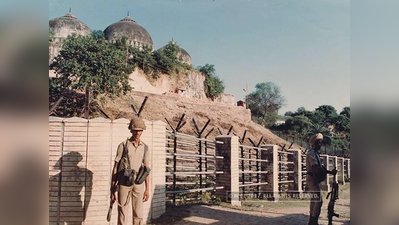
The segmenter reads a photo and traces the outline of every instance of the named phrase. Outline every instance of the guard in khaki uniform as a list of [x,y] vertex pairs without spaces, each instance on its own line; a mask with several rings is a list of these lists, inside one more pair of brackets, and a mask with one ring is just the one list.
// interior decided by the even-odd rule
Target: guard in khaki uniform
[[320,215],[321,209],[323,203],[321,194],[320,183],[321,181],[325,180],[327,173],[335,175],[337,173],[336,169],[329,171],[322,165],[319,154],[319,150],[321,149],[323,142],[323,135],[320,133],[314,135],[310,138],[309,142],[312,147],[308,152],[306,158],[307,178],[306,176],[307,190],[312,196],[310,203],[310,217],[308,225],[318,225],[318,219]]
[[[119,144],[115,160],[115,164],[112,172],[111,191],[111,202],[115,202],[116,198],[115,193],[118,186],[118,225],[122,225],[126,224],[126,216],[130,201],[133,211],[133,225],[139,225],[143,224],[143,202],[147,201],[149,197],[149,175],[145,179],[145,183],[139,184],[134,182],[137,173],[142,166],[149,167],[148,153],[148,146],[140,140],[141,134],[146,128],[143,120],[135,116],[130,122],[128,128],[133,135],[125,141]],[[126,174],[130,172],[132,173],[133,183]]]

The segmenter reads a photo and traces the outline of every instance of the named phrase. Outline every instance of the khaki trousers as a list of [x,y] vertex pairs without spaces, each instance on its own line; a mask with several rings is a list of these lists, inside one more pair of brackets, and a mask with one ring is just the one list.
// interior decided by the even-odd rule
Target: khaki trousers
[[312,179],[307,179],[307,184],[308,188],[307,189],[312,196],[310,203],[310,216],[318,218],[320,214],[322,205],[323,203],[320,186],[320,183],[318,183]]
[[133,189],[132,187],[120,185],[118,195],[118,225],[123,225],[127,224],[126,220],[126,216],[128,212],[129,208],[129,204],[131,201],[131,205],[133,210],[132,216],[133,216],[132,222],[133,220],[133,225],[143,225],[143,198],[145,187],[145,183],[138,185],[133,185]]

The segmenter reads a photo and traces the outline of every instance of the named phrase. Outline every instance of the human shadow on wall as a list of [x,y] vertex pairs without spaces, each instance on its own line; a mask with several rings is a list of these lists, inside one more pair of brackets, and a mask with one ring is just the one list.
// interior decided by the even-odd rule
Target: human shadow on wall
[[[79,167],[78,164],[84,159],[80,153],[74,151],[64,154],[58,161],[53,168],[61,170],[61,172],[49,177],[50,193],[50,197],[58,197],[57,203],[58,202],[56,211],[57,221],[61,224],[74,225],[81,224],[85,220],[88,207],[91,199],[93,182],[93,172],[86,168]],[[82,194],[84,197],[84,201],[83,201]]]

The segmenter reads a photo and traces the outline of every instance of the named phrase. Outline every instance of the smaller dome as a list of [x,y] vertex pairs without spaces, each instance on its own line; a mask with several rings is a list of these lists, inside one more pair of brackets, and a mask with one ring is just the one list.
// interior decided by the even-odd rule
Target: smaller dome
[[[187,51],[179,46],[178,46],[180,50],[180,52],[178,52],[177,56],[180,61],[188,64],[192,66],[192,61],[191,57]],[[172,44],[173,44],[177,45],[176,44],[172,39]],[[163,49],[168,45],[166,45],[161,48],[162,49]]]
[[49,26],[54,33],[54,37],[57,38],[65,38],[73,33],[75,33],[79,35],[87,35],[92,33],[92,30],[84,23],[79,20],[70,12],[65,15],[64,16],[55,18],[49,21]]
[[147,30],[141,26],[129,16],[126,17],[117,22],[110,25],[104,31],[104,35],[106,40],[113,41],[122,37],[127,37],[129,41],[130,45],[141,48],[143,46],[150,46],[153,50],[153,42],[151,37]]
[[190,65],[192,65],[192,61],[191,57],[187,51],[185,49],[181,48],[180,49],[180,53],[179,51],[178,56],[179,60],[180,60]]

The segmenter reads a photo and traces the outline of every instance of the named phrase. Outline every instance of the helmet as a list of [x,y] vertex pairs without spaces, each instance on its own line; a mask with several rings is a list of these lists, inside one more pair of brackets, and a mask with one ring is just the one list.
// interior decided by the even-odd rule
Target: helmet
[[137,117],[133,117],[130,121],[128,128],[130,130],[141,131],[146,129],[145,123],[144,122],[141,118]]
[[310,138],[309,143],[312,145],[314,145],[317,140],[323,140],[324,137],[323,136],[321,133],[318,133],[314,135]]

